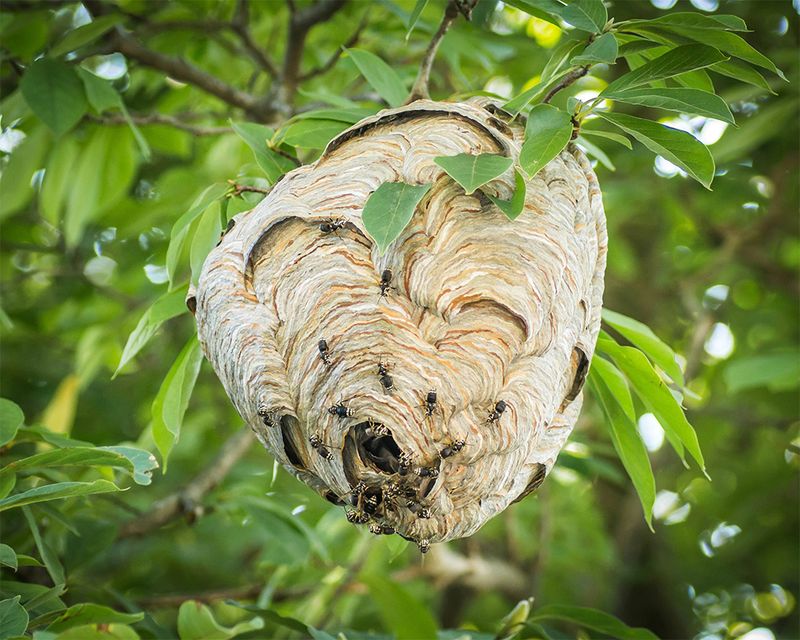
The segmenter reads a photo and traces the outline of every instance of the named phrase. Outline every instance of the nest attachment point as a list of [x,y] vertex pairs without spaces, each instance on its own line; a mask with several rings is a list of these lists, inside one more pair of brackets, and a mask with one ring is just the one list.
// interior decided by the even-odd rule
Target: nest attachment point
[[[488,99],[477,98],[461,104],[422,100],[366,118],[335,138],[316,162],[289,172],[253,210],[239,215],[205,262],[193,300],[201,345],[238,411],[263,444],[289,471],[331,502],[345,508],[347,519],[377,534],[396,533],[416,542],[424,552],[432,543],[471,535],[492,517],[541,486],[574,425],[580,409],[582,387],[599,330],[606,251],[605,221],[598,182],[585,155],[572,144],[528,182],[524,213],[511,222],[486,196],[509,199],[515,189],[513,168],[469,196],[433,160],[442,155],[493,153],[517,159],[525,127]],[[382,256],[364,228],[360,215],[370,194],[383,183],[433,184],[399,237]]]

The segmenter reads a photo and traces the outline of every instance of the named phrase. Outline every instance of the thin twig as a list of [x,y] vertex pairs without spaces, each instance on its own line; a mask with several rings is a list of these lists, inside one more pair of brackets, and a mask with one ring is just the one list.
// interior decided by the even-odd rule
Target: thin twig
[[247,185],[245,185],[238,183],[233,180],[226,181],[233,187],[233,196],[239,196],[243,193],[247,192],[260,193],[265,195],[270,193],[271,188],[265,188]]
[[[232,131],[230,127],[220,126],[209,126],[191,125],[173,116],[162,114],[131,114],[131,120],[136,124],[141,125],[160,124],[170,126],[193,134],[197,136],[204,136],[221,135],[229,133]],[[115,115],[97,116],[87,116],[90,120],[104,124],[113,125],[120,125],[127,124],[127,121],[122,114],[113,114]]]
[[117,538],[122,539],[132,537],[142,536],[160,528],[167,523],[180,516],[196,514],[200,501],[223,480],[234,466],[247,452],[254,441],[250,431],[243,428],[227,440],[218,454],[207,467],[198,474],[182,489],[156,502],[150,510],[140,517],[129,521],[121,526]]
[[293,2],[288,2],[290,13],[288,25],[287,41],[281,77],[281,85],[277,94],[278,102],[287,105],[291,105],[299,80],[299,73],[305,41],[308,33],[313,26],[329,19],[346,4],[346,0],[318,0],[315,4],[298,11]]
[[589,65],[585,65],[577,68],[568,73],[565,77],[550,89],[543,99],[541,103],[549,103],[550,101],[557,93],[571,85],[579,79],[583,77],[588,73]]
[[255,42],[249,30],[249,8],[250,4],[249,0],[238,0],[233,20],[229,26],[239,37],[245,50],[256,63],[271,76],[275,79],[278,75],[278,69],[262,48],[259,48]]
[[356,45],[368,21],[367,17],[368,9],[356,30],[345,43],[334,52],[324,64],[314,68],[305,73],[298,76],[298,82],[302,82],[317,76],[325,74],[333,68],[339,60],[345,49],[350,48]]
[[[228,599],[239,600],[250,600],[256,598],[265,588],[265,583],[256,583],[239,587],[211,590],[198,593],[153,595],[136,601],[141,608],[147,610],[154,609],[177,608],[183,603],[190,600],[208,604]],[[276,590],[272,596],[272,602],[279,602],[302,597],[310,591],[306,587],[289,590]]]
[[419,99],[429,98],[429,81],[432,65],[441,41],[459,14],[458,0],[450,0],[446,8],[442,21],[428,46],[420,66],[418,74],[416,78],[409,97],[406,102],[407,104]]

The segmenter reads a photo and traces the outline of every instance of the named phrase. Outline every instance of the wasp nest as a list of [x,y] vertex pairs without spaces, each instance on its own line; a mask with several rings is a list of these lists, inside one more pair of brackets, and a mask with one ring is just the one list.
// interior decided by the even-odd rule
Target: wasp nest
[[[241,214],[205,263],[196,293],[196,318],[202,346],[237,409],[262,443],[289,471],[333,503],[346,507],[348,519],[379,533],[397,533],[417,542],[424,552],[430,543],[468,536],[508,506],[536,489],[551,469],[579,414],[583,384],[599,328],[606,249],[606,230],[599,186],[585,154],[571,145],[528,182],[525,208],[518,220],[510,221],[485,196],[509,199],[514,189],[513,169],[468,196],[433,160],[442,155],[493,153],[518,158],[524,127],[484,98],[463,103],[417,102],[367,118],[335,138],[316,162],[289,172],[254,210]],[[366,232],[360,216],[368,197],[383,182],[433,185],[415,209],[411,222],[383,256]]]

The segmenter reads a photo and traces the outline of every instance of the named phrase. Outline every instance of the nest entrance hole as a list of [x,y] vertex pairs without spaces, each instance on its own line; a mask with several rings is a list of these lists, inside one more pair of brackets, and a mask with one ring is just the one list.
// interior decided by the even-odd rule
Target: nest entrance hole
[[380,424],[368,421],[357,424],[351,429],[351,435],[355,443],[359,457],[364,465],[384,474],[392,474],[397,473],[400,467],[399,459],[402,452],[393,437],[391,431]]

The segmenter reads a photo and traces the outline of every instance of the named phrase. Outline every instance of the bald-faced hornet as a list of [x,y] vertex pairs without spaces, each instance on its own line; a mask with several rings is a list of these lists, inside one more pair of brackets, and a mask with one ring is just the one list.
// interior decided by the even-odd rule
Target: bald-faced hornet
[[276,412],[268,407],[264,403],[260,403],[257,408],[257,413],[261,418],[264,425],[271,428],[276,426]]
[[379,362],[377,371],[379,378],[381,384],[385,391],[390,392],[394,390],[394,386],[393,379],[388,373],[388,369],[386,365],[381,362]]
[[458,439],[448,446],[444,447],[440,452],[440,456],[444,459],[452,456],[461,451],[464,447],[466,443],[464,439]]
[[426,537],[417,541],[417,544],[420,552],[424,554],[428,552],[430,548],[430,542]]
[[395,529],[390,525],[384,524],[372,523],[369,528],[370,532],[376,535],[390,535],[395,533]]
[[507,405],[505,401],[499,400],[496,404],[493,410],[489,412],[487,423],[493,423],[498,421],[501,416],[506,409]]
[[340,402],[328,408],[328,413],[336,416],[340,418],[344,418],[353,417],[355,414],[353,410],[348,408],[343,402]]
[[371,418],[367,419],[368,426],[364,434],[370,437],[381,437],[389,435],[389,429],[384,425],[375,421]]
[[326,339],[321,339],[318,343],[319,356],[320,358],[326,366],[330,366],[331,363],[330,358],[330,354],[328,345]]
[[432,389],[427,393],[425,401],[425,414],[427,417],[431,417],[436,407],[437,401],[437,394],[436,389]]
[[422,467],[417,470],[417,474],[421,477],[430,478],[434,479],[438,477],[439,473],[438,468],[434,467]]
[[413,456],[403,451],[398,458],[398,464],[399,466],[398,471],[399,475],[403,476],[407,475],[411,468],[413,464]]
[[346,517],[348,521],[354,524],[365,524],[370,521],[370,516],[363,512],[355,510],[346,510]]
[[380,290],[380,297],[386,297],[389,290],[395,288],[391,286],[393,276],[393,273],[390,269],[386,269],[381,273]]
[[324,234],[329,234],[337,231],[345,226],[346,222],[344,219],[338,218],[335,219],[331,218],[324,222],[319,225],[319,230]]
[[309,442],[313,449],[315,449],[320,456],[324,459],[328,461],[333,460],[333,455],[328,448],[324,446],[320,437],[318,434],[312,434],[309,438]]

